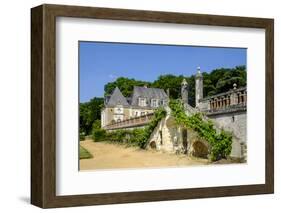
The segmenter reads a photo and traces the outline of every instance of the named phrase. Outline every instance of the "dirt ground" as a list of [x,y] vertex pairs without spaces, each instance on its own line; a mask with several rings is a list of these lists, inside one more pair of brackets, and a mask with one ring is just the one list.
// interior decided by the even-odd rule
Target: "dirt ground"
[[162,167],[173,167],[195,165],[203,165],[208,164],[207,159],[202,159],[190,158],[185,155],[179,155],[164,153],[158,151],[150,150],[144,150],[134,147],[126,147],[123,145],[104,143],[106,142],[93,142],[90,140],[87,140],[80,142],[80,145],[89,151],[94,157],[90,159],[84,159],[80,160],[80,170],[88,170],[105,169],[128,168],[142,168],[155,167],[153,168]]

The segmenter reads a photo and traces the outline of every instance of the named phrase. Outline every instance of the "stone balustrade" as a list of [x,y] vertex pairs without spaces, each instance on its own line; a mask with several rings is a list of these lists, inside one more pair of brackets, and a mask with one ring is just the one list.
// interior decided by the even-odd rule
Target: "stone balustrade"
[[108,125],[103,127],[106,130],[114,130],[127,128],[131,128],[141,126],[143,126],[149,123],[153,117],[154,113],[151,113],[144,115],[136,117],[135,117],[121,121],[114,123]]
[[231,109],[246,108],[247,104],[247,91],[246,87],[242,87],[244,88],[234,89],[227,92],[212,96],[206,98],[202,100],[201,101],[203,107],[203,103],[206,107],[206,108],[201,110],[208,112],[209,113],[229,110]]

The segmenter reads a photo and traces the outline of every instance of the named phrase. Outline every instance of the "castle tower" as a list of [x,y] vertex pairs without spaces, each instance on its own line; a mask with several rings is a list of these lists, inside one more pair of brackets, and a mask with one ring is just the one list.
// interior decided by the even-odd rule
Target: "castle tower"
[[196,105],[194,106],[198,107],[199,103],[199,100],[203,98],[203,76],[200,70],[200,67],[197,68],[197,73],[195,77],[195,103]]
[[184,104],[188,104],[188,84],[186,80],[187,79],[183,79],[182,83],[181,84],[181,95],[182,101]]

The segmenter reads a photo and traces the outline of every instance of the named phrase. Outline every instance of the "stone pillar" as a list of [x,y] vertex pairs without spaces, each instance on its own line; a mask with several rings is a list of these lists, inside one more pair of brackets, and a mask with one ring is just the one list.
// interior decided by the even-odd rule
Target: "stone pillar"
[[237,85],[235,82],[233,85],[233,91],[230,96],[231,102],[230,100],[231,104],[231,105],[235,105],[238,104],[238,97],[236,89]]
[[169,87],[166,91],[166,93],[168,97],[169,100],[170,96],[170,90]]
[[195,77],[195,101],[196,107],[199,107],[199,100],[203,98],[203,76],[200,70],[200,67],[197,68],[197,73]]
[[188,84],[186,80],[187,79],[183,79],[182,83],[181,84],[181,96],[183,104],[188,104]]

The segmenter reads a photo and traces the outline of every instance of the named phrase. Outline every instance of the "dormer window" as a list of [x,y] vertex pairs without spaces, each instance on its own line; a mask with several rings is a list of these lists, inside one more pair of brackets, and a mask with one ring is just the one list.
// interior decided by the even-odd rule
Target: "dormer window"
[[123,106],[121,105],[116,105],[114,109],[114,113],[117,114],[123,114],[124,113]]
[[151,107],[158,107],[158,100],[156,99],[152,99],[151,102]]
[[146,106],[146,99],[144,98],[139,98],[139,106],[144,106],[142,107]]

